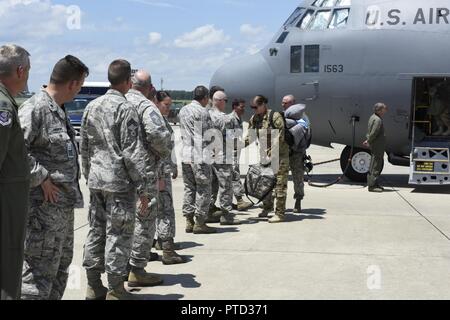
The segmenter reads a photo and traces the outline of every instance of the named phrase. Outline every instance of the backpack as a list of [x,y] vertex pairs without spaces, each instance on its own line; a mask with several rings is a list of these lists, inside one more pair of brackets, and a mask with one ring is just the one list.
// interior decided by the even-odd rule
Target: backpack
[[[287,128],[285,115],[284,112],[278,112],[282,117],[284,122],[285,128],[285,141],[289,146],[291,149],[298,150],[302,150],[306,151],[311,146],[312,140],[312,131],[311,127],[307,128],[301,126],[303,133],[303,139],[296,146],[295,139],[295,138],[290,130]],[[269,118],[271,128],[276,129],[274,123],[274,116],[276,112],[275,111],[271,111]]]
[[271,194],[276,185],[277,181],[277,177],[274,173],[271,167],[265,167],[259,164],[250,166],[244,184],[244,188],[248,199],[255,205],[255,204],[250,198],[250,197],[258,199],[258,204],[262,202],[269,194]]

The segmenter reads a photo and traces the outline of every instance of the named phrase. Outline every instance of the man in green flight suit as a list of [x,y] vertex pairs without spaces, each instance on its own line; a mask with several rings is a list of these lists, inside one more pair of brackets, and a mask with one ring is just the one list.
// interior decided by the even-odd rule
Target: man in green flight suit
[[383,187],[381,187],[378,181],[382,171],[383,167],[384,156],[386,145],[386,139],[383,121],[383,116],[387,113],[388,109],[386,105],[382,103],[377,103],[374,108],[374,113],[369,120],[367,139],[363,144],[371,149],[372,157],[368,179],[368,184],[369,192],[376,192],[380,193],[384,191]]
[[25,227],[27,222],[30,169],[23,134],[18,116],[18,106],[13,97],[20,93],[26,88],[30,67],[29,53],[24,49],[15,45],[0,46],[0,300],[18,300],[21,292],[21,280],[24,251]]

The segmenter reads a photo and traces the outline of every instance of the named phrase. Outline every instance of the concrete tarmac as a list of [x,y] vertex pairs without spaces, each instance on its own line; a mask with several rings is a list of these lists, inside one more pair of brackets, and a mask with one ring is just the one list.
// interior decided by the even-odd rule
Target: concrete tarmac
[[[339,184],[326,189],[320,189],[307,186],[302,214],[294,214],[289,209],[286,223],[271,225],[264,219],[257,219],[260,209],[256,208],[237,216],[245,221],[244,225],[233,227],[220,227],[220,233],[212,235],[193,235],[184,233],[185,222],[182,216],[183,183],[181,175],[174,183],[174,202],[177,218],[177,241],[183,248],[179,253],[188,257],[190,263],[166,267],[159,261],[149,263],[147,271],[162,275],[164,282],[162,286],[142,289],[134,292],[149,300],[203,299],[210,300],[246,299],[257,300],[273,299],[278,300],[291,299],[450,299],[450,208],[450,187],[416,188],[408,185],[408,168],[395,167],[386,162],[382,182],[388,188],[384,194],[369,193],[363,185],[344,180]],[[87,219],[89,194],[83,179],[82,186],[87,208],[76,210],[74,258],[68,287],[64,299],[85,299],[86,281],[85,272],[82,266],[83,247],[88,230]],[[314,182],[327,182],[336,178],[342,173],[338,162],[314,168]],[[333,149],[314,146],[309,151],[315,162],[339,158],[343,147],[338,145]],[[288,209],[294,206],[292,180],[289,184]],[[255,160],[255,145],[248,159]],[[242,165],[242,174],[246,173],[247,166]]]

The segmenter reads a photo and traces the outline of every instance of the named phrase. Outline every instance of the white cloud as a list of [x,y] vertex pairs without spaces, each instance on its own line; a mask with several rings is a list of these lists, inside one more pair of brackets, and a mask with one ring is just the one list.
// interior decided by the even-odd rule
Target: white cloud
[[253,26],[249,24],[243,24],[242,26],[241,24],[240,30],[241,34],[245,36],[255,36],[259,35],[264,31],[264,27],[258,26]]
[[162,38],[162,35],[160,33],[154,32],[150,32],[148,38],[149,43],[150,45],[154,45],[160,42]]
[[35,38],[44,39],[50,36],[61,35],[68,30],[67,24],[70,16],[70,11],[68,6],[54,4],[49,0],[0,0],[0,36],[7,41],[14,41],[18,38],[23,39]]
[[175,46],[181,48],[195,48],[197,49],[202,48],[209,47],[227,42],[230,38],[226,36],[223,30],[219,30],[214,27],[214,25],[206,25],[196,29],[189,33],[185,33],[185,34],[177,38],[174,42]]

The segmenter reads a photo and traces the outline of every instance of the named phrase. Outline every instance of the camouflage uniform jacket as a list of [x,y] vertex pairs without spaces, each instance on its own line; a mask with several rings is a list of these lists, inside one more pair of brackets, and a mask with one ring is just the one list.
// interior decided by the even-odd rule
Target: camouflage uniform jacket
[[[265,157],[271,158],[273,150],[278,148],[279,152],[279,160],[289,159],[289,145],[285,142],[284,135],[285,126],[283,117],[279,112],[275,112],[273,119],[273,121],[275,128],[271,128],[270,120],[270,116],[271,110],[267,110],[267,112],[263,115],[255,115],[250,119],[249,126],[249,133],[245,140],[245,146],[249,145],[256,141],[256,139],[267,138],[266,149],[261,151],[261,156],[262,160],[269,160],[267,159],[262,159]],[[279,139],[272,143],[273,138],[271,132],[273,130],[279,130]],[[261,137],[261,130],[264,130],[267,136],[265,137]]]
[[24,102],[19,109],[19,115],[24,135],[25,143],[27,147],[31,166],[31,188],[30,196],[31,206],[36,205],[41,205],[44,200],[43,193],[40,186],[47,177],[60,189],[60,192],[57,204],[64,207],[83,207],[82,195],[79,187],[80,169],[78,158],[79,154],[75,140],[75,132],[63,108],[58,105],[44,89],[31,98]]
[[167,119],[164,117],[165,124],[167,129],[170,133],[172,137],[169,142],[167,146],[167,148],[173,151],[173,152],[166,157],[162,159],[161,160],[162,164],[161,165],[160,171],[160,175],[162,178],[167,177],[165,178],[169,177],[173,173],[177,173],[178,169],[177,166],[177,162],[176,155],[174,151],[175,149],[174,132]]
[[234,132],[233,142],[234,146],[234,159],[236,163],[239,163],[240,157],[241,152],[243,147],[242,143],[243,135],[243,125],[242,120],[234,110],[231,114],[229,114],[230,119],[231,123],[230,122],[230,127]]
[[182,160],[184,164],[203,163],[211,161],[211,152],[208,147],[209,142],[205,138],[206,132],[212,128],[212,124],[210,115],[207,109],[198,102],[194,101],[190,104],[185,106],[181,109],[179,114],[180,120],[181,135],[183,144],[182,149]]
[[213,156],[216,163],[219,164],[224,164],[226,159],[227,152],[227,148],[233,148],[230,150],[234,150],[234,146],[231,142],[232,140],[227,139],[228,135],[232,135],[232,128],[231,117],[220,111],[214,106],[208,109],[210,115],[213,128],[219,131],[222,138],[223,147],[220,149],[214,149],[215,152]]
[[[155,183],[150,184],[155,185],[158,174],[161,169],[162,164],[161,160],[170,156],[172,150],[171,139],[172,138],[171,133],[167,128],[164,118],[155,104],[148,99],[139,91],[132,89],[126,94],[126,99],[135,106],[139,116],[144,145],[148,153],[148,162],[147,166],[151,171],[150,180],[154,179]],[[151,192],[156,190],[150,190]]]
[[148,161],[148,154],[144,148],[138,114],[134,106],[128,102],[123,94],[111,88],[105,95],[94,100],[87,106],[83,116],[81,130],[81,149],[83,172],[90,189],[99,190],[115,193],[124,193],[136,188],[139,194],[147,196],[149,185],[148,180],[154,168],[147,168]]

